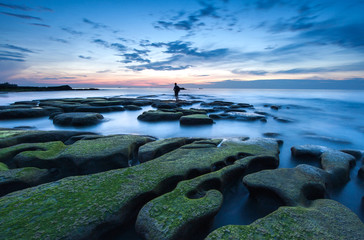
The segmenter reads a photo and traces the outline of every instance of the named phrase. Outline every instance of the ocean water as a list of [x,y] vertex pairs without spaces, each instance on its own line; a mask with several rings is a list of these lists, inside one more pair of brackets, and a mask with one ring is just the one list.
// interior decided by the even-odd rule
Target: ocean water
[[[7,127],[30,126],[40,130],[80,130],[91,131],[106,135],[111,134],[142,134],[154,136],[158,138],[181,137],[198,137],[221,138],[247,136],[252,137],[263,137],[264,133],[270,132],[280,134],[277,138],[285,141],[281,147],[279,168],[291,168],[303,163],[291,158],[290,147],[305,144],[312,144],[325,146],[336,149],[349,149],[364,150],[364,91],[332,90],[279,90],[257,89],[188,89],[180,93],[181,100],[195,100],[209,102],[217,100],[230,101],[237,103],[248,103],[254,105],[254,109],[247,109],[248,112],[263,111],[271,115],[292,120],[288,123],[280,122],[268,116],[267,122],[256,121],[252,122],[246,122],[231,120],[215,120],[215,124],[208,126],[180,126],[178,121],[151,123],[138,121],[137,118],[142,112],[153,108],[149,106],[143,107],[143,110],[108,113],[103,113],[105,121],[95,126],[78,128],[55,126],[47,117],[31,119],[11,120],[0,120],[0,127]],[[224,203],[213,224],[213,229],[226,224],[248,224],[276,209],[279,205],[263,202],[257,202],[249,196],[247,189],[240,182],[224,193]],[[0,105],[5,105],[18,101],[41,99],[67,98],[82,97],[143,97],[174,100],[172,89],[144,88],[119,88],[115,89],[102,89],[98,91],[70,91],[48,92],[0,93]],[[330,190],[327,197],[339,201],[358,215],[360,219],[364,222],[364,181],[357,178],[358,169],[363,165],[363,159],[357,161],[355,166],[351,170],[351,180],[342,187]],[[263,106],[267,104],[281,105],[281,109],[276,110]],[[199,108],[200,104],[198,103],[190,107]]]

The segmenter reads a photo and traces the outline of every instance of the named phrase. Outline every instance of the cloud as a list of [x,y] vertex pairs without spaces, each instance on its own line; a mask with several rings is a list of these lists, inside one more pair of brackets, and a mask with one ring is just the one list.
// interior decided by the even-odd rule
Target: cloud
[[141,46],[150,46],[159,48],[160,47],[165,47],[168,49],[163,53],[177,54],[181,54],[189,56],[193,56],[207,58],[205,59],[211,58],[222,57],[228,55],[229,51],[229,49],[225,48],[223,48],[211,50],[205,51],[207,50],[200,50],[197,48],[193,48],[191,42],[175,41],[172,42],[164,43],[163,42],[144,44]]
[[80,55],[78,57],[82,59],[89,60],[93,59],[91,58],[93,57]]
[[159,61],[141,65],[129,66],[126,67],[134,71],[141,71],[149,69],[151,70],[160,71],[168,71],[183,70],[192,67],[191,65],[182,65],[176,66],[174,63],[178,61],[181,57],[182,56],[174,56],[165,61]]
[[53,41],[59,42],[62,43],[66,43],[64,44],[69,43],[67,40],[63,39],[50,37],[49,39]]
[[257,75],[259,76],[266,75],[268,72],[264,70],[256,70],[244,71],[235,69],[235,70],[230,71],[235,74],[244,74]]
[[124,52],[128,49],[127,48],[125,45],[118,43],[110,43],[104,40],[100,39],[94,39],[92,42],[107,48],[113,49],[118,51],[119,52]]
[[126,63],[137,62],[144,63],[148,63],[152,62],[148,59],[143,58],[139,55],[141,54],[136,53],[132,53],[128,54],[124,54],[120,56],[122,56],[126,59],[119,62]]
[[63,27],[60,29],[72,35],[83,35],[84,33],[80,31],[74,30],[71,28],[67,27]]
[[8,4],[0,3],[0,7],[4,7],[9,8],[16,10],[30,11],[34,10],[33,9],[26,6],[15,5],[13,4]]
[[98,71],[95,73],[107,73],[112,71],[108,69],[106,70]]
[[83,18],[83,22],[88,24],[92,26],[93,28],[97,29],[101,28],[108,29],[108,26],[101,23],[97,23],[90,20],[86,18]]
[[19,47],[14,45],[6,44],[0,44],[0,47],[8,49],[15,50],[22,52],[29,53],[33,53],[35,52],[31,50],[26,48]]
[[30,19],[42,21],[42,19],[38,17],[30,16],[28,15],[16,14],[5,12],[0,12],[2,14],[15,17],[25,19]]
[[28,24],[31,25],[37,26],[50,28],[52,26],[45,24],[31,23]]
[[177,16],[175,16],[171,18],[167,21],[161,21],[163,20],[158,21],[153,25],[157,29],[165,29],[169,30],[173,29],[182,30],[191,30],[196,27],[205,26],[205,23],[201,22],[201,19],[206,17],[217,18],[221,18],[217,12],[218,8],[211,4],[202,1],[198,2],[204,7],[201,9],[191,14],[185,19],[181,20],[180,18],[185,15],[185,12],[180,11]]
[[305,68],[296,68],[278,71],[274,73],[293,74],[299,74],[316,73],[335,72],[355,71],[362,71],[364,67],[364,62],[357,62],[352,64],[333,66],[325,67]]

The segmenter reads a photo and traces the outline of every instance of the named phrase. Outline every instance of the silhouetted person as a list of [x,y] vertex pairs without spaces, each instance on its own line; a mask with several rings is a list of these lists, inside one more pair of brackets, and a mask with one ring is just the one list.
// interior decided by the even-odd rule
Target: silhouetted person
[[184,88],[180,88],[177,84],[176,82],[174,88],[174,90],[173,88],[175,95],[176,101],[178,101],[178,95],[180,91],[180,90],[184,90]]

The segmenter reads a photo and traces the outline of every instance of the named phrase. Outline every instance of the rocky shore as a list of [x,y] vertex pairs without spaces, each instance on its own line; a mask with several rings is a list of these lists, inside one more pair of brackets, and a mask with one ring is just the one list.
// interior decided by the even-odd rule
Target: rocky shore
[[[329,192],[333,189],[337,189],[351,181],[352,167],[356,164],[363,165],[363,150],[337,149],[315,145],[301,145],[291,146],[291,157],[302,163],[294,168],[278,168],[280,149],[283,142],[278,133],[267,132],[265,138],[240,137],[236,138],[190,138],[184,137],[160,139],[151,136],[124,134],[104,135],[83,131],[48,131],[0,128],[0,239],[112,239],[112,233],[118,229],[133,228],[142,239],[364,239],[364,224],[355,213],[340,203],[330,199]],[[116,98],[79,98],[39,100],[14,103],[8,106],[0,106],[0,119],[10,119],[48,117],[57,125],[87,126],[104,123],[102,112],[133,111],[145,106],[154,107],[139,115],[138,120],[154,123],[161,121],[179,121],[181,125],[211,125],[220,120],[268,122],[273,120],[288,125],[292,120],[278,115],[282,106],[272,105],[265,106],[278,113],[256,111],[251,104],[219,101],[208,102],[190,101],[164,101],[156,99]],[[225,192],[235,184],[245,185],[251,197],[257,200],[267,198],[279,203],[279,208],[248,225],[227,225],[214,230],[210,226],[221,209]],[[363,181],[363,166],[356,174],[359,181]],[[201,108],[190,108],[195,104],[200,104]]]

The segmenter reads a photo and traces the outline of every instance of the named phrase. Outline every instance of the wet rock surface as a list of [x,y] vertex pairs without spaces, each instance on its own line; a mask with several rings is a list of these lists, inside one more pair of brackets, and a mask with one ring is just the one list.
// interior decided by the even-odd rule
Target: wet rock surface
[[206,125],[213,124],[213,120],[211,118],[204,114],[191,114],[193,115],[183,116],[180,119],[180,124],[183,125]]
[[179,120],[183,115],[183,113],[181,112],[174,112],[155,110],[150,110],[146,112],[144,112],[138,116],[138,120],[145,121],[153,122],[158,121],[168,121]]
[[269,215],[250,224],[245,226],[237,226],[231,225],[222,227],[216,230],[207,237],[208,240],[227,239],[322,239],[364,239],[364,225],[357,216],[344,206],[332,200],[325,199],[321,199],[313,202],[311,206],[307,208],[303,207],[281,207],[276,211]]
[[101,114],[97,113],[87,112],[88,113],[80,112],[74,112],[70,113],[62,113],[55,116],[54,115],[53,121],[54,124],[61,125],[84,126],[86,126],[98,124],[104,118]]

